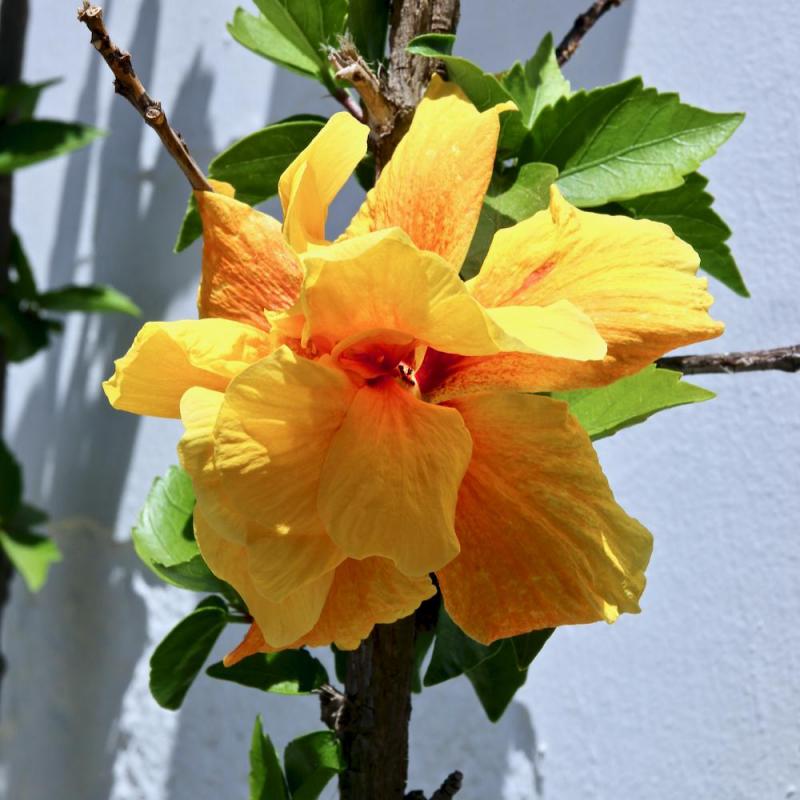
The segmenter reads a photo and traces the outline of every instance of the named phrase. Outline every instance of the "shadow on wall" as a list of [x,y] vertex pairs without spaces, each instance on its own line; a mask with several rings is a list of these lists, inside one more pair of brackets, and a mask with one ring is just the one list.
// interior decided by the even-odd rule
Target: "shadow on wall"
[[[68,330],[47,353],[42,379],[32,392],[19,429],[17,445],[26,453],[29,494],[57,520],[76,520],[54,527],[65,557],[41,594],[33,598],[16,582],[5,644],[10,657],[3,741],[8,798],[58,797],[67,800],[107,800],[111,791],[121,703],[147,639],[147,616],[141,597],[131,588],[134,575],[142,570],[129,543],[114,543],[112,532],[130,464],[139,418],[112,411],[98,388],[113,359],[127,349],[141,321],[101,315],[72,319]],[[138,161],[142,136],[151,136],[126,103],[115,97],[107,124],[98,118],[97,92],[110,90],[106,68],[99,58],[91,58],[75,117],[105,127],[110,133],[101,146],[97,208],[93,228],[93,282],[110,283],[131,296],[142,307],[144,319],[163,319],[169,301],[197,280],[197,266],[188,269],[170,253],[187,197],[184,178],[162,150],[152,171],[147,173]],[[84,151],[70,157],[49,276],[52,285],[74,281],[78,267],[79,232],[88,213],[90,152]],[[206,106],[213,78],[195,62],[181,86],[172,113],[189,130],[201,158],[213,150]],[[158,0],[143,0],[130,46],[140,75],[147,84],[153,71],[160,11]]]

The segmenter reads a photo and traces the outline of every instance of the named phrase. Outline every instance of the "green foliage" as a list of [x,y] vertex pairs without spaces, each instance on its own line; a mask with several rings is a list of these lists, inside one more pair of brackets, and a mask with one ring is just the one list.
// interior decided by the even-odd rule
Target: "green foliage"
[[228,613],[226,604],[218,597],[212,596],[202,600],[196,609],[173,628],[156,648],[150,660],[150,690],[154,698],[162,707],[176,711],[181,705],[192,683],[202,668],[219,636],[227,623]]
[[269,736],[264,734],[260,715],[257,716],[255,722],[251,740],[250,755],[249,800],[288,800],[289,796],[287,786],[276,750]]
[[[229,183],[236,189],[236,198],[250,205],[255,205],[277,194],[280,175],[321,130],[326,120],[320,117],[305,117],[287,120],[271,125],[236,142],[213,159],[209,165],[208,174],[210,178]],[[202,235],[202,226],[195,199],[192,194],[175,246],[175,251],[180,252]]]
[[474,276],[479,272],[497,230],[508,227],[548,207],[550,186],[557,179],[558,171],[553,165],[540,163],[529,163],[495,172],[487,192],[473,239],[461,271],[462,277],[466,280]]
[[425,686],[433,686],[464,674],[495,654],[501,645],[497,642],[488,646],[480,644],[469,637],[460,629],[442,607],[439,614],[433,653],[423,681]]
[[526,670],[538,655],[554,631],[554,628],[547,628],[516,636],[510,640],[514,649],[518,670]]
[[423,689],[421,673],[421,668],[426,656],[434,642],[435,634],[435,630],[418,630],[416,635],[414,649],[414,661],[413,665],[411,689],[413,693],[421,693]]
[[555,103],[562,97],[569,96],[571,90],[569,82],[562,74],[555,55],[552,34],[548,33],[541,42],[535,54],[524,65],[517,61],[500,79],[500,83],[517,105],[520,111],[523,125],[530,129],[544,108]]
[[731,233],[730,229],[712,208],[713,198],[705,189],[708,182],[706,178],[698,173],[691,173],[683,184],[672,190],[642,196],[621,202],[621,207],[634,218],[644,218],[665,223],[671,227],[676,235],[694,247],[701,259],[701,268],[742,297],[749,297],[749,293],[731,252],[726,242]]
[[348,28],[358,51],[367,61],[374,64],[380,62],[384,56],[389,20],[389,14],[390,4],[389,0],[349,0],[348,7]]
[[235,40],[252,51],[298,74],[319,80],[330,89],[336,85],[325,51],[326,46],[334,45],[338,36],[343,31],[347,7],[347,0],[253,0],[261,13],[257,17],[240,8],[236,9],[233,20],[228,26],[228,30]]
[[292,800],[316,800],[330,780],[345,769],[339,741],[333,731],[319,731],[297,738],[287,745],[284,755],[284,765]]
[[513,698],[516,692],[526,681],[527,671],[518,669],[516,651],[511,641],[503,640],[495,653],[489,658],[482,661],[466,673],[489,720],[494,723],[499,720]]
[[523,160],[547,161],[560,169],[558,185],[566,197],[577,206],[596,206],[675,188],[683,183],[683,177],[697,169],[701,162],[715,153],[741,123],[744,115],[713,113],[681,103],[676,94],[662,94],[653,89],[644,89],[640,79],[636,78],[622,83],[564,97],[553,106],[542,111],[523,150]]
[[232,682],[263,691],[293,695],[310,693],[329,681],[328,674],[321,662],[304,649],[286,650],[275,653],[258,653],[250,656],[230,667],[225,667],[221,661],[209,667],[206,672],[210,677]]
[[66,154],[84,146],[103,134],[98,129],[77,123],[69,123],[51,120],[38,120],[24,119],[19,121],[4,124],[0,126],[0,174],[6,174],[24,167],[58,156]]
[[19,83],[0,86],[0,119],[28,120],[32,118],[40,96],[45,89],[59,82],[59,78],[46,81],[35,84]]
[[2,439],[0,439],[0,523],[14,516],[20,507],[22,499],[22,476],[21,467]]
[[190,477],[181,469],[173,465],[164,476],[155,479],[132,533],[133,542],[138,556],[154,573],[167,582],[189,590],[227,593],[227,585],[212,574],[203,560],[193,534],[192,512],[196,503]]
[[79,311],[84,312],[110,312],[121,313],[133,316],[139,316],[142,312],[129,298],[112,287],[99,285],[80,286],[68,285],[39,294],[36,301],[40,308],[52,311],[67,312]]
[[571,412],[594,440],[609,436],[624,428],[640,423],[658,411],[677,406],[704,401],[715,397],[712,392],[682,380],[681,373],[656,367],[652,364],[637,374],[623,378],[606,387],[553,393],[552,397],[568,402]]

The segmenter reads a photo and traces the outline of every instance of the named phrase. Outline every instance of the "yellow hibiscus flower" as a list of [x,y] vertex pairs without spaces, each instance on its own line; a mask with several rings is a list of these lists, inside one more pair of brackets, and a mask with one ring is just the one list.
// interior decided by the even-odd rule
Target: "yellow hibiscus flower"
[[622,612],[636,612],[651,548],[650,534],[616,504],[588,437],[561,402],[533,393],[604,385],[641,369],[672,348],[717,336],[723,328],[706,313],[712,300],[697,273],[698,255],[665,225],[578,211],[553,188],[549,209],[496,234],[479,276],[465,284],[458,277],[492,172],[502,107],[480,113],[452,86],[435,78],[404,139],[345,233],[333,244],[324,239],[327,208],[366,151],[367,129],[346,114],[337,114],[280,178],[284,225],[234,199],[228,185],[197,195],[204,228],[203,275],[198,297],[200,320],[146,324],[104,388],[113,407],[137,413],[182,418],[186,430],[178,451],[197,493],[194,529],[208,567],[242,593],[256,624],[228,663],[258,650],[330,644],[352,650],[378,624],[405,617],[436,591],[428,575],[435,572],[449,615],[473,638],[484,643],[540,628],[615,618]]

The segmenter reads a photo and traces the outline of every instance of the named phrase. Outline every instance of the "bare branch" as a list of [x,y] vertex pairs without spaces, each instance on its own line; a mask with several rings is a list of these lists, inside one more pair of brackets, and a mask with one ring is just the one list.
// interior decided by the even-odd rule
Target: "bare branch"
[[596,0],[588,10],[577,17],[572,27],[556,49],[557,62],[561,67],[569,60],[578,48],[584,37],[588,32],[606,12],[621,5],[624,0]]
[[112,42],[104,23],[101,8],[92,4],[87,0],[83,0],[83,5],[78,11],[78,19],[88,27],[92,34],[91,43],[102,56],[115,76],[115,91],[129,101],[142,117],[146,124],[156,132],[167,150],[184,173],[194,190],[213,191],[200,168],[191,156],[187,147],[180,135],[169,124],[161,103],[152,99],[134,71],[130,54],[123,51]]
[[704,355],[673,356],[659,359],[656,364],[661,367],[677,370],[686,374],[735,373],[743,372],[773,370],[788,372],[800,372],[800,344],[776,349]]
[[455,796],[462,788],[463,778],[463,774],[459,771],[453,771],[442,784],[440,788],[432,795],[431,800],[449,800]]

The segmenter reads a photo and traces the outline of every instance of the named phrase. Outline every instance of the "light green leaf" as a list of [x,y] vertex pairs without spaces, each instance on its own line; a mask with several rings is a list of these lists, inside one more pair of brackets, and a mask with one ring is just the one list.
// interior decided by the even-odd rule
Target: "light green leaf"
[[711,206],[714,198],[705,190],[708,180],[698,173],[692,173],[681,186],[671,190],[638,197],[621,203],[622,207],[632,216],[662,222],[670,226],[677,236],[689,243],[701,257],[701,268],[739,295],[745,297],[750,296],[730,249],[726,242],[732,232]]
[[250,800],[289,800],[288,788],[282,771],[277,753],[270,737],[263,733],[261,717],[257,716],[255,722],[251,742],[250,755],[249,796]]
[[641,79],[632,79],[623,83],[575,94],[542,111],[522,152],[523,161],[544,161],[556,165],[560,171],[558,186],[569,201],[584,208],[632,198],[639,195],[672,189],[682,184],[684,176],[692,172],[727,140],[744,118],[742,114],[717,114],[681,103],[677,94],[662,94],[653,89],[642,89]]
[[376,64],[384,57],[389,20],[390,0],[349,0],[348,21],[348,27],[358,51],[367,61]]
[[191,685],[203,666],[227,621],[227,607],[220,598],[212,596],[202,601],[193,612],[176,625],[155,649],[150,661],[150,690],[155,700],[164,708],[175,710],[180,707]]
[[329,781],[345,767],[338,739],[333,731],[320,731],[303,736],[294,740],[287,745],[284,755],[284,763],[287,780],[291,793],[292,800],[316,800]]
[[0,174],[4,174],[51,158],[69,153],[86,145],[103,134],[98,129],[76,123],[68,123],[50,120],[23,120],[0,126]]
[[499,720],[520,687],[524,685],[527,677],[527,669],[520,669],[514,647],[511,640],[503,640],[498,650],[489,658],[482,661],[466,673],[490,721],[495,722]]
[[286,650],[275,653],[260,653],[252,655],[229,667],[220,662],[209,667],[206,672],[210,677],[232,682],[263,691],[285,694],[308,694],[329,682],[328,674],[321,662],[304,649]]
[[33,115],[40,96],[43,90],[61,81],[58,79],[52,79],[35,84],[17,83],[18,84],[0,86],[0,119],[9,118],[17,121],[30,119]]
[[518,669],[522,670],[526,670],[541,651],[554,631],[554,628],[546,628],[519,635],[511,638],[511,642],[513,646]]
[[[437,59],[443,62],[446,66],[449,78],[459,86],[478,110],[485,111],[499,104],[512,100],[511,95],[501,84],[496,76],[485,72],[477,65],[462,57],[450,55],[455,38],[453,34],[425,34],[412,39],[407,48],[410,53]],[[515,154],[526,134],[519,111],[506,111],[500,116],[501,130],[499,138],[498,150],[501,156]]]
[[0,438],[0,522],[6,522],[12,519],[20,508],[23,488],[22,479],[22,471],[20,465],[3,440]]
[[623,378],[605,387],[553,393],[552,398],[566,401],[571,411],[594,441],[611,435],[622,429],[642,422],[653,414],[668,408],[707,400],[714,397],[713,393],[703,388],[683,381],[681,373],[656,367],[651,365],[637,374]]
[[523,124],[530,129],[544,107],[555,104],[561,97],[569,96],[571,89],[569,82],[563,75],[556,60],[552,34],[548,33],[541,42],[534,56],[523,65],[518,61],[500,79],[501,84],[516,103],[521,113]]
[[0,529],[0,544],[16,570],[21,576],[31,592],[37,592],[44,584],[51,565],[61,560],[61,554],[55,542],[50,538],[22,529]]
[[495,173],[487,192],[473,239],[461,271],[462,277],[467,280],[479,272],[497,230],[510,226],[548,207],[550,186],[558,176],[557,168],[549,164],[529,163],[521,166]]
[[469,637],[455,624],[443,607],[439,614],[433,653],[423,681],[425,686],[433,686],[464,674],[495,654],[501,646],[500,641],[488,646],[480,644]]
[[67,312],[79,311],[84,312],[110,312],[127,314],[133,316],[139,316],[142,312],[128,297],[110,286],[98,285],[81,286],[73,285],[68,285],[39,294],[36,299],[37,304],[42,308],[52,311]]
[[[321,130],[325,122],[324,118],[303,118],[283,121],[266,127],[236,142],[213,159],[209,165],[208,176],[213,179],[230,183],[236,190],[236,199],[253,206],[277,194],[279,178],[285,170]],[[180,252],[202,235],[202,226],[194,195],[191,195],[174,251]]]

